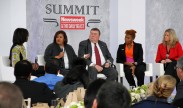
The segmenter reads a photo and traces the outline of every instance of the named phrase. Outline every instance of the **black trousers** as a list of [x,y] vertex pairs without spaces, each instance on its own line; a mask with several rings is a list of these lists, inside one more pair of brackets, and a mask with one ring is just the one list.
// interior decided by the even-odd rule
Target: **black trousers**
[[[144,79],[146,67],[145,65],[137,65],[135,69],[135,72],[134,73],[137,79],[137,85],[140,86],[144,84]],[[132,69],[131,71],[130,66],[124,65],[124,70],[125,76],[130,86],[136,86],[134,78],[132,74]]]
[[180,81],[180,80],[177,75],[176,68],[177,61],[171,61],[173,62],[164,64],[165,75],[169,75],[173,76],[176,80],[176,86]]
[[[117,79],[118,75],[118,74],[117,70],[112,67],[108,67],[110,68],[103,68],[103,71],[101,72],[100,73],[104,74],[107,78],[107,80],[115,81]],[[88,69],[89,75],[90,80],[92,81],[96,79],[97,79],[97,74],[99,73],[96,68],[94,66],[90,66]]]

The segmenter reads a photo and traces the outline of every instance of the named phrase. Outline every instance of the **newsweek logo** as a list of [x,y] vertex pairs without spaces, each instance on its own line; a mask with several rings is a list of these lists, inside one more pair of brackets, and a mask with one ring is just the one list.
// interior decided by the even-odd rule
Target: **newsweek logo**
[[66,29],[73,30],[85,30],[85,17],[83,16],[60,16],[60,29],[65,29],[68,30]]

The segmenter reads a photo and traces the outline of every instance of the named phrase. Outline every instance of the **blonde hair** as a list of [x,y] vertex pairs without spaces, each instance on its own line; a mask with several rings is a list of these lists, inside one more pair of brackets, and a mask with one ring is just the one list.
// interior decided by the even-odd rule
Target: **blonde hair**
[[176,84],[176,82],[175,78],[169,75],[164,75],[162,76],[161,76],[154,82],[153,87],[153,95],[159,98],[168,98],[170,96],[174,89]]
[[165,39],[164,36],[165,38],[165,33],[168,32],[170,36],[170,43],[171,47],[174,47],[177,41],[179,41],[177,37],[176,33],[174,29],[168,28],[170,29],[165,30],[163,37],[162,43],[165,45],[166,45]]

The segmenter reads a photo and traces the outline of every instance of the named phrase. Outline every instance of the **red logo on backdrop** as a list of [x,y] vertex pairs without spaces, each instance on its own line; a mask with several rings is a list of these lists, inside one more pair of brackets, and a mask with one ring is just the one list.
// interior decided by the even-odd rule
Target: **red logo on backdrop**
[[85,30],[85,17],[83,16],[60,16],[60,29],[64,29],[67,30],[67,29],[72,30]]

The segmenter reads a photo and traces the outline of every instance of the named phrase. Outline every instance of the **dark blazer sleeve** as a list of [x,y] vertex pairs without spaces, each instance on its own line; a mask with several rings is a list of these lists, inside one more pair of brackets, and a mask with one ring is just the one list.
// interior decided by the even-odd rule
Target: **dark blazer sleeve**
[[117,52],[117,56],[116,61],[118,63],[124,63],[126,61],[126,57],[125,52],[124,44],[120,44],[122,45],[119,45]]
[[72,63],[75,58],[77,58],[77,56],[72,46],[68,44],[65,46],[65,49],[68,57],[69,63],[69,68],[72,68]]
[[106,60],[107,61],[108,60],[112,63],[113,63],[113,59],[110,52],[109,51],[107,46],[106,43],[100,41],[98,42],[99,44],[102,43],[100,47],[103,53],[104,57]]
[[138,65],[139,64],[143,63],[143,52],[142,45],[138,43],[135,43],[134,46],[135,47],[134,50],[134,57],[135,63],[136,61]]
[[[139,64],[143,63],[143,52],[142,45],[138,43],[136,43],[134,42],[133,56],[135,63],[136,61],[138,65]],[[126,62],[125,46],[125,45],[126,44],[123,44],[119,45],[117,52],[117,56],[116,61],[118,63],[122,63]]]
[[86,53],[85,49],[86,51],[87,43],[84,41],[80,42],[79,44],[78,57],[84,57],[85,52]]
[[44,56],[45,61],[47,62],[52,59],[55,59],[55,55],[56,57],[61,51],[62,53],[61,49],[55,44],[53,43],[49,45],[48,45],[45,51]]
[[[78,57],[84,58],[82,57],[84,57],[84,54],[90,53],[90,54],[91,56],[90,49],[91,51],[91,47],[89,50],[88,43],[89,45],[88,40],[85,40],[79,43]],[[86,59],[87,64],[90,65],[92,63],[90,58],[88,59]]]

